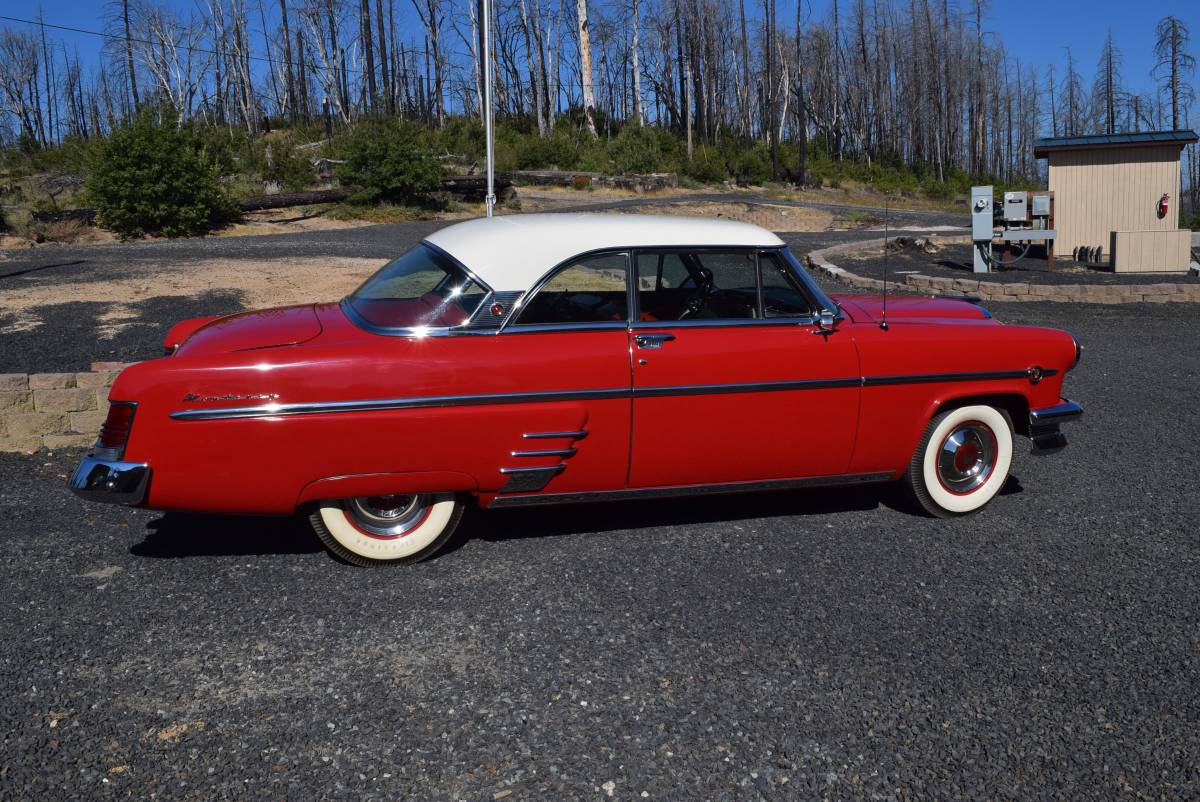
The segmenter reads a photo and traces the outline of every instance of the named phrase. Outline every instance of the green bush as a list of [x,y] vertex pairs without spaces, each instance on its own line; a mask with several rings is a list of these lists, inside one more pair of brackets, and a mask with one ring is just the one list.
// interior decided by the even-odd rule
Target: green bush
[[675,169],[675,140],[666,132],[660,129],[630,123],[623,126],[618,135],[610,141],[608,149],[616,173],[627,174],[662,172]]
[[159,125],[152,110],[139,115],[127,126],[114,130],[107,139],[95,144],[85,190],[97,210],[100,224],[124,238],[152,235],[178,236],[205,233],[236,218],[237,208],[221,188],[218,166],[205,149],[201,138],[191,124],[179,125],[169,117]]
[[346,163],[340,166],[338,173],[344,182],[359,189],[351,200],[361,204],[390,203],[404,205],[426,205],[430,202],[428,195],[440,189],[441,167],[431,152],[423,128],[406,121],[373,119],[360,122],[336,145]]

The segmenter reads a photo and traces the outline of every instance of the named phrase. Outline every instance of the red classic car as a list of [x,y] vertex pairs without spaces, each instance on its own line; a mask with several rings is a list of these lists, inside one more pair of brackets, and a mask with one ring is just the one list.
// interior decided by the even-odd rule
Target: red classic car
[[1081,407],[1060,397],[1064,375],[1079,362],[1080,347],[1071,335],[1057,330],[1000,324],[966,299],[902,297],[881,297],[825,295],[776,236],[755,226],[725,221],[642,216],[516,215],[465,222],[442,229],[384,267],[340,303],[304,305],[181,322],[166,337],[167,357],[132,365],[117,378],[99,440],[69,481],[82,498],[158,509],[277,515],[305,511],[317,535],[336,556],[359,565],[410,563],[431,556],[448,540],[468,502],[491,507],[903,481],[919,509],[939,517],[976,512],[994,497],[1008,477],[1016,434],[1030,438],[1034,453],[1054,452],[1067,444],[1058,426],[1081,415]]

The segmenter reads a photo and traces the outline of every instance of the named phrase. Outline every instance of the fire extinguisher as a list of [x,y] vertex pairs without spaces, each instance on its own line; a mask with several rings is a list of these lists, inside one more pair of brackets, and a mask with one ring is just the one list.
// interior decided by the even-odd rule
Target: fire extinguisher
[[1159,200],[1157,206],[1157,215],[1160,220],[1166,217],[1169,211],[1169,194],[1164,193]]

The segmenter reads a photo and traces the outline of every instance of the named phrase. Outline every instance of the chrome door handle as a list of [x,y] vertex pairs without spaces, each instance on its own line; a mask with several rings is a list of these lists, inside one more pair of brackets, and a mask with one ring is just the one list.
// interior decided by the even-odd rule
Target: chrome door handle
[[649,333],[635,335],[635,342],[639,349],[660,349],[665,342],[672,341],[676,339],[675,335],[668,333]]

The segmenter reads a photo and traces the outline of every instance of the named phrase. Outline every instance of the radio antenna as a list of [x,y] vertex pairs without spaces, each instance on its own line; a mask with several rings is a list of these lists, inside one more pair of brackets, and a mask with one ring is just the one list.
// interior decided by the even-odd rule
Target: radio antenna
[[494,184],[494,132],[492,90],[493,81],[491,56],[492,46],[491,18],[492,10],[492,0],[482,0],[482,25],[484,76],[484,107],[486,166],[486,182],[485,209],[487,218],[493,217],[496,200]]
[[888,261],[889,211],[890,213],[889,201],[889,197],[885,192],[884,203],[884,209],[885,213],[884,220],[883,259],[883,291],[882,312],[880,328],[885,331],[889,330],[889,325],[887,321],[887,307],[889,278]]

